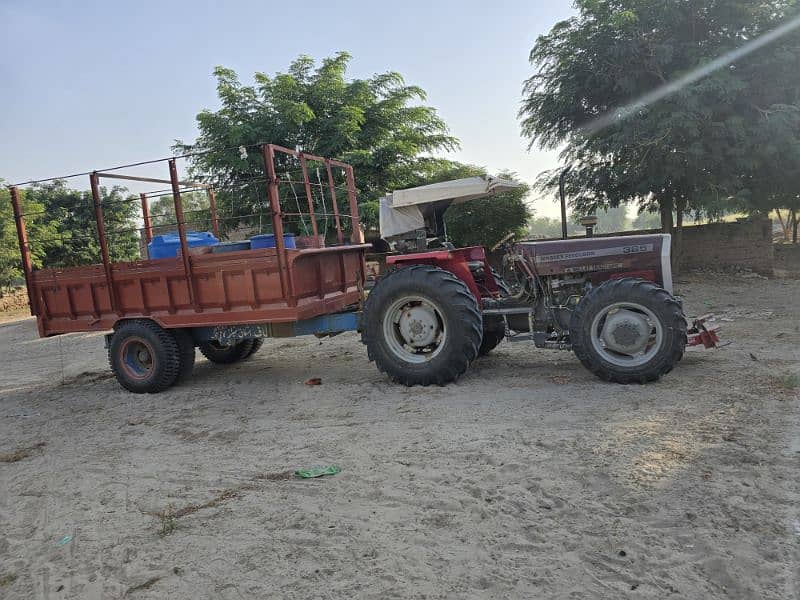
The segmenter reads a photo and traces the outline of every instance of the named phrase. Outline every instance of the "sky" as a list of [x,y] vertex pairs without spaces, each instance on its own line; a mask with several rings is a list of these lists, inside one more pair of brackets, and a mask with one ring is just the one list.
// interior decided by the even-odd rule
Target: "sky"
[[[0,177],[11,183],[169,156],[173,140],[193,141],[197,133],[195,115],[201,110],[219,108],[212,71],[217,64],[235,69],[243,82],[251,82],[253,73],[284,71],[300,53],[321,59],[343,49],[353,54],[349,77],[359,78],[390,70],[401,72],[409,84],[420,85],[462,146],[447,157],[487,167],[491,173],[507,168],[532,183],[540,172],[558,165],[557,153],[528,150],[517,118],[523,82],[534,72],[527,57],[537,37],[572,14],[571,0],[429,1],[382,2],[340,1],[298,3],[262,1],[70,1],[0,0]],[[534,198],[533,207],[538,215],[558,216],[555,198]]]

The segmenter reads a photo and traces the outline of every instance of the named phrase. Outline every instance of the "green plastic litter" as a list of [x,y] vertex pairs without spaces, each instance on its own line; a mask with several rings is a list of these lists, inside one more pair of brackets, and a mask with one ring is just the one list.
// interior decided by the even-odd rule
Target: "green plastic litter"
[[326,467],[314,467],[306,469],[299,469],[295,471],[295,476],[302,478],[314,478],[329,475],[337,475],[341,470],[337,465],[331,465]]

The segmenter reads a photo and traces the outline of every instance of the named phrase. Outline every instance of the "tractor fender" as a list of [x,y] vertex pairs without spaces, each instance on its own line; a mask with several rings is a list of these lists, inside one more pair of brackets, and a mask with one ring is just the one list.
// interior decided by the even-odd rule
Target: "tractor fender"
[[[490,274],[491,270],[484,247],[469,247],[449,250],[440,250],[392,256],[387,257],[386,264],[398,268],[413,265],[424,264],[438,267],[453,274],[465,283],[478,302],[480,307],[482,303],[482,295],[469,267],[469,262],[480,261],[484,263],[485,272]],[[494,280],[490,275],[487,282],[487,287],[495,285]],[[490,293],[498,290],[489,289]]]

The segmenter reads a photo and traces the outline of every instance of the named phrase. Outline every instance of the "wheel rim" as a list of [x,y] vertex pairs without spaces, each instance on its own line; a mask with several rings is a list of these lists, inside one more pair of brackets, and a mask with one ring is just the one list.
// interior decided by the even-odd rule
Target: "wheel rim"
[[142,338],[132,337],[124,341],[120,349],[120,353],[122,360],[122,365],[127,375],[133,379],[142,380],[147,379],[152,373],[156,365],[155,353],[152,345]]
[[396,357],[406,362],[418,364],[432,360],[442,351],[447,339],[447,330],[441,310],[430,300],[421,296],[405,296],[392,304],[386,312],[383,321],[383,334],[389,348]]
[[650,309],[638,303],[626,302],[618,302],[605,307],[594,317],[591,327],[591,343],[596,352],[606,361],[619,367],[636,367],[648,363],[659,351],[664,341],[664,329],[660,321]]

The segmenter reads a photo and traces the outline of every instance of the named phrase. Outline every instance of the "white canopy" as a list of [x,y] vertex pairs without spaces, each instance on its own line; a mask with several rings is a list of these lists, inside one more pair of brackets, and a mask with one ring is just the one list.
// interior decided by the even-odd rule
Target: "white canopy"
[[425,205],[441,203],[443,208],[452,204],[458,204],[474,199],[491,196],[517,188],[520,185],[512,181],[490,176],[475,176],[396,191],[381,198],[379,214],[381,237],[389,237],[420,229],[425,227],[424,213]]

